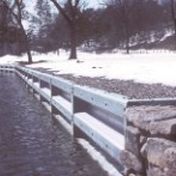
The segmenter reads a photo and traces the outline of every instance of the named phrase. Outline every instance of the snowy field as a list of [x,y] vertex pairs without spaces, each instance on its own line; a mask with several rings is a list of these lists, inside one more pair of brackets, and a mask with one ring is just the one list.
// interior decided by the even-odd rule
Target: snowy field
[[[150,51],[152,52],[141,51],[137,53],[133,53],[129,55],[120,53],[119,52],[115,53],[106,53],[100,54],[79,52],[78,54],[79,60],[68,60],[69,53],[61,51],[59,55],[52,53],[46,54],[39,55],[41,54],[33,54],[33,59],[35,63],[27,66],[33,68],[43,68],[53,72],[57,74],[72,74],[75,76],[101,77],[108,79],[112,79],[133,80],[137,82],[148,83],[161,83],[172,86],[176,86],[176,53],[171,52],[167,51]],[[7,56],[0,58],[0,64],[7,64],[16,63],[20,61],[27,61],[26,55],[21,57]]]

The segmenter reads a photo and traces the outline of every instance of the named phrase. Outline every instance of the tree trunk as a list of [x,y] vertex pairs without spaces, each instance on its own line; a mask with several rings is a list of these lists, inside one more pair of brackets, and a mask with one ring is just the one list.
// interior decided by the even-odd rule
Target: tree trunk
[[55,6],[65,19],[67,22],[69,26],[70,30],[70,43],[71,47],[70,45],[71,52],[70,50],[70,55],[69,59],[71,60],[72,59],[77,59],[77,45],[76,28],[76,24],[75,19],[76,21],[75,17],[76,13],[75,8],[78,8],[79,0],[76,1],[76,5],[74,5],[72,1],[67,1],[70,6],[70,12],[71,16],[69,16],[67,12],[60,4],[60,3],[57,2],[57,0],[50,0]]
[[28,58],[28,64],[31,64],[33,62],[32,59],[31,51],[30,50],[28,40],[26,33],[24,33],[25,37],[24,35],[25,39],[25,48]]
[[175,4],[174,0],[171,0],[171,13],[174,24],[174,30],[175,32],[174,36],[175,44],[175,50],[176,48],[176,11]]
[[32,60],[32,57],[30,49],[27,49],[28,62],[30,65],[33,61]]
[[70,26],[70,42],[71,46],[70,50],[71,48],[69,60],[73,59],[77,59],[77,43],[75,26],[76,25],[72,24]]
[[25,39],[24,43],[25,41],[25,48],[28,58],[28,64],[29,64],[33,63],[32,59],[31,50],[30,50],[28,38],[23,26],[22,23],[20,25],[22,32],[24,36],[24,41]]
[[124,25],[125,29],[125,39],[126,47],[125,45],[126,49],[126,53],[129,54],[130,50],[129,45],[130,39],[128,38],[130,38],[129,34],[129,30],[128,21],[126,21]]
[[176,18],[175,16],[174,23],[175,35],[176,37]]
[[174,19],[173,18],[174,22],[174,30],[175,28],[174,40],[175,40],[174,43],[175,44],[174,48],[176,51],[176,15]]
[[176,11],[175,6],[174,0],[171,0],[171,11],[172,17],[174,24],[175,35],[176,37],[176,14],[175,9]]
[[129,34],[127,32],[126,37],[126,52],[128,55],[130,51],[129,44]]

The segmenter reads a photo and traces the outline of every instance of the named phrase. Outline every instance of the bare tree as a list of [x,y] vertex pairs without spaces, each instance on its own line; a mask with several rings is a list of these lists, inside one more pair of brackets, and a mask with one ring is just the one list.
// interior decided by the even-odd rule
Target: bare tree
[[0,32],[2,29],[3,31],[6,26],[7,24],[8,7],[7,4],[5,1],[0,1]]
[[119,21],[118,19],[119,27],[121,24],[124,36],[125,42],[126,53],[129,54],[130,50],[130,38],[133,33],[134,35],[134,20],[135,22],[134,16],[138,14],[137,6],[141,6],[144,0],[105,0],[106,6],[113,7],[113,9],[116,9],[116,13],[118,17]]
[[123,26],[123,31],[125,39],[125,43],[126,53],[129,54],[130,48],[130,35],[131,31],[130,26],[131,20],[130,16],[131,18],[131,13],[134,7],[133,6],[135,5],[134,0],[107,0],[106,3],[107,5],[112,6],[115,8],[116,8],[117,13],[119,16],[121,20],[121,22]]
[[4,1],[0,1],[0,42],[3,42],[4,40],[4,34],[6,30],[7,26],[7,22],[8,8],[7,3]]
[[69,59],[76,59],[77,57],[77,42],[76,25],[76,21],[78,17],[80,11],[80,7],[83,5],[81,0],[66,0],[64,5],[62,7],[61,2],[61,1],[54,0],[50,0],[55,6],[61,15],[63,16],[67,23],[69,27],[70,31],[70,44],[71,50]]
[[9,8],[10,13],[15,19],[20,28],[24,38],[24,42],[25,46],[24,46],[27,53],[28,58],[28,62],[29,64],[32,63],[32,57],[30,48],[29,44],[29,40],[26,32],[23,25],[22,20],[22,12],[24,7],[23,4],[23,0],[14,0],[13,5],[10,7]]
[[129,53],[129,42],[130,38],[129,29],[129,4],[128,0],[118,0],[117,2],[118,4],[122,19],[124,27],[124,32],[126,40],[126,51],[128,55]]
[[176,38],[176,5],[175,0],[171,0],[171,13],[174,24],[175,36]]

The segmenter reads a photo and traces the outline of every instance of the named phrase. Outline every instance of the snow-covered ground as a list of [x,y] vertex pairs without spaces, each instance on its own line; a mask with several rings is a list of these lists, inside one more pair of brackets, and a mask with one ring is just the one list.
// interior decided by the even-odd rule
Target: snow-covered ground
[[[46,54],[39,55],[41,54],[34,54],[33,58],[34,62],[39,61],[46,61],[44,62],[39,62],[27,66],[33,68],[44,68],[50,70],[48,71],[53,71],[57,74],[72,74],[76,76],[101,77],[108,79],[112,79],[135,80],[136,82],[149,83],[162,83],[167,85],[176,86],[176,53],[171,52],[167,51],[153,51],[149,52],[143,51],[135,53],[129,55],[121,53],[109,53],[99,54],[91,53],[93,54],[80,52],[78,54],[79,58],[79,62],[76,60],[68,60],[69,53],[61,51],[59,55],[52,53]],[[6,64],[13,63],[19,61],[27,61],[26,54],[22,57],[7,56],[0,58],[0,64]]]

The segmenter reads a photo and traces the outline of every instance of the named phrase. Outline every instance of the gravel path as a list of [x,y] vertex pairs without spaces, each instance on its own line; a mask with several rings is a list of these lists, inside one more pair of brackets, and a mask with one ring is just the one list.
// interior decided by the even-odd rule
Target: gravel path
[[127,81],[115,79],[110,79],[112,80],[102,78],[100,77],[95,78],[85,77],[75,77],[72,75],[58,75],[64,78],[72,81],[78,84],[83,85],[88,85],[88,86],[97,88],[105,90],[109,92],[112,92],[120,94],[127,96],[131,99],[134,98],[138,99],[142,99],[149,98],[149,99],[154,98],[161,98],[172,97],[172,98],[176,97],[176,87],[171,87],[161,84],[147,84],[137,83],[131,80]]
[[129,99],[143,99],[162,98],[176,98],[176,87],[167,86],[163,84],[147,84],[134,82],[133,80],[127,80],[129,81],[124,80],[114,79],[106,79],[102,77],[90,78],[92,77],[85,77],[81,76],[77,77],[71,74],[56,75],[56,74],[55,73],[42,68],[35,69],[46,73],[53,74],[57,76],[62,77],[68,80],[75,82],[76,84],[89,86],[92,87],[105,90],[109,92],[117,93],[129,97]]

